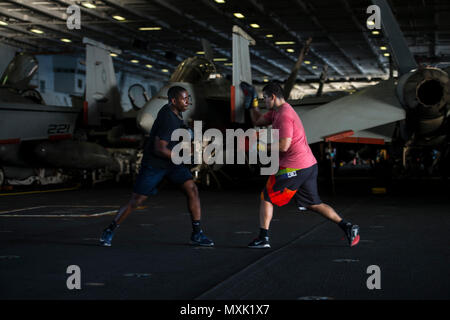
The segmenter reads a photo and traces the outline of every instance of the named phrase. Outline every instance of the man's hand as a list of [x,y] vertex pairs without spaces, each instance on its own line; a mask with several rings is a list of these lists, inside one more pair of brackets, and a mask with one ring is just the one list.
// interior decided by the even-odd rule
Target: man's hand
[[242,90],[244,94],[244,106],[247,110],[253,107],[257,107],[258,106],[257,93],[255,88],[251,85],[246,82],[241,82],[240,87]]
[[240,86],[243,91],[245,97],[244,102],[244,106],[246,110],[250,110],[250,114],[253,126],[266,126],[271,124],[271,121],[265,119],[259,110],[258,105],[257,93],[255,88],[246,82],[241,82]]
[[269,149],[270,145],[258,142],[256,142],[250,147],[249,151],[253,151],[253,152],[257,151],[261,151],[263,152]]

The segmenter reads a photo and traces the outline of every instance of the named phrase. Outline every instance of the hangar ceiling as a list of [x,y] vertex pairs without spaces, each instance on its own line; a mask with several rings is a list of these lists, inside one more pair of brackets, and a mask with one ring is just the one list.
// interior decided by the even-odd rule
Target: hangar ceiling
[[[182,60],[203,51],[201,40],[207,38],[213,49],[219,71],[231,74],[231,30],[233,25],[239,25],[256,40],[256,45],[251,48],[251,57],[254,79],[261,82],[266,78],[284,81],[288,76],[306,39],[312,37],[311,49],[299,73],[298,82],[318,82],[324,64],[328,65],[328,77],[336,81],[366,81],[385,77],[389,72],[389,45],[382,32],[376,36],[366,27],[367,7],[372,4],[369,0],[277,0],[96,0],[83,1],[61,0],[1,0],[0,5],[0,42],[39,54],[84,54],[83,37],[88,37],[122,50],[121,54],[114,58],[115,66],[163,82]],[[407,40],[409,46],[419,63],[430,64],[450,62],[450,2],[446,0],[390,0],[389,3]],[[68,6],[76,4],[81,10],[81,30],[68,30],[66,23]]]

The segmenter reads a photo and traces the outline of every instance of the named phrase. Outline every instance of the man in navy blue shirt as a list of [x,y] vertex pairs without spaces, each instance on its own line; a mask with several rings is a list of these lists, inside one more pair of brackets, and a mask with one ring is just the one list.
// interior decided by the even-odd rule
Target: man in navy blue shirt
[[194,245],[207,246],[214,246],[213,241],[207,238],[202,231],[200,223],[201,215],[200,201],[198,191],[191,174],[188,168],[182,164],[176,166],[171,159],[172,148],[179,142],[170,140],[173,131],[184,126],[182,113],[188,109],[189,103],[189,95],[185,88],[178,86],[172,86],[168,92],[168,97],[169,103],[161,108],[151,130],[149,138],[145,147],[140,171],[135,184],[132,196],[129,202],[120,208],[112,223],[104,230],[100,240],[101,244],[105,246],[111,246],[111,242],[115,231],[120,224],[124,221],[126,217],[146,200],[149,195],[153,195],[157,192],[156,187],[163,178],[167,177],[175,184],[181,185],[188,199],[188,208],[191,215],[193,231],[191,235],[190,243]]

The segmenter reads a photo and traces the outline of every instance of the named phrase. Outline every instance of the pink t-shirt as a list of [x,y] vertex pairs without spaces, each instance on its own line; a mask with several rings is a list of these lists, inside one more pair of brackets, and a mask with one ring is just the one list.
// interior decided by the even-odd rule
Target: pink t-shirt
[[278,110],[273,109],[263,115],[267,120],[271,121],[273,129],[279,129],[279,138],[293,138],[289,149],[285,152],[280,152],[279,167],[301,169],[307,168],[317,163],[317,162],[308,144],[303,125],[298,115],[292,107],[287,103],[282,104]]

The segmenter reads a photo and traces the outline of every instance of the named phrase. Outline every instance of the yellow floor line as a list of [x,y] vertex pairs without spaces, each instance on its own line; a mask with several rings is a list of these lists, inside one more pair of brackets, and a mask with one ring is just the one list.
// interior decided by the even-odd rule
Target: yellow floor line
[[35,207],[29,207],[20,209],[16,209],[4,211],[0,211],[0,216],[3,213],[10,213],[15,212],[29,210],[42,208],[47,206],[37,206]]
[[15,193],[0,193],[0,196],[5,196],[20,195],[31,194],[42,193],[57,192],[66,191],[70,191],[78,189],[81,186],[79,185],[76,186],[71,188],[65,188],[48,190],[36,191],[19,192]]
[[[48,206],[41,206],[24,208],[5,211],[0,211],[0,217],[26,217],[47,218],[73,217],[96,217],[106,215],[111,215],[117,212],[119,206],[66,206],[50,205]],[[44,208],[47,207],[63,207],[72,208],[87,207],[91,208],[100,207],[106,207],[117,208],[117,209],[109,211],[93,214],[68,215],[31,215],[9,214],[3,214],[6,213],[11,213],[35,209]],[[142,210],[147,208],[147,206],[139,206],[136,210]]]
[[10,217],[27,218],[31,217],[32,218],[63,218],[61,217],[68,218],[77,218],[81,217],[84,218],[99,217],[97,216],[111,215],[117,212],[116,210],[112,210],[114,211],[109,211],[96,214],[86,215],[4,215],[0,215],[0,217]]

